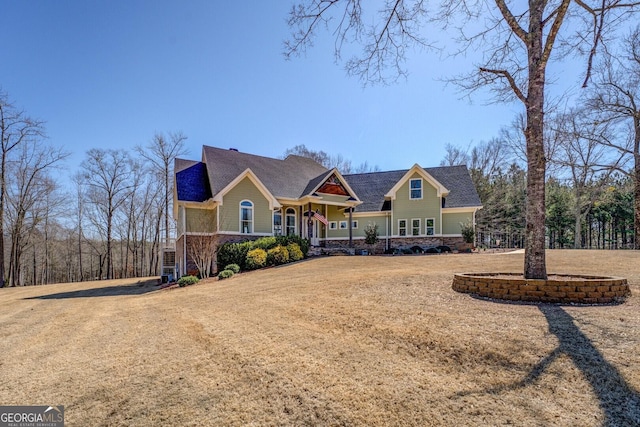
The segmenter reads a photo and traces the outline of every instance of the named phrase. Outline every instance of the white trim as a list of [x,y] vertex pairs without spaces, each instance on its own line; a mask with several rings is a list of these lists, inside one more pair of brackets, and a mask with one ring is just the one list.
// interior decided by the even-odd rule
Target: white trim
[[[239,202],[239,227],[238,229],[240,234],[245,234],[250,235],[254,233],[255,214],[254,203],[248,199],[244,199]],[[244,209],[250,210],[250,216],[249,225],[250,231],[246,233],[243,232],[243,222],[244,222],[242,214]],[[245,202],[249,203],[251,207],[247,206],[242,206]]]
[[[400,187],[411,178],[416,173],[436,188],[437,193],[437,197],[447,196],[449,194],[449,190],[436,180],[424,169],[417,164],[414,165],[384,196],[392,200],[396,200],[396,194]],[[424,187],[423,190],[424,193]]]
[[463,207],[447,208],[443,208],[441,209],[442,213],[475,213],[477,210],[482,209],[482,206],[476,206],[472,207]]
[[247,236],[262,236],[260,237],[267,236],[273,236],[273,234],[271,233],[266,233],[262,232],[258,233],[243,233],[232,231],[221,231],[216,234],[221,235],[226,235]]
[[222,206],[224,196],[243,180],[244,178],[248,178],[258,189],[269,202],[269,209],[272,210],[277,207],[281,207],[280,203],[270,192],[250,168],[247,168],[233,180],[224,188],[217,193],[213,198],[213,201],[217,202]]
[[[408,233],[407,235],[408,229],[408,220],[405,218],[401,218],[397,220],[397,236],[400,237],[406,237],[410,235]],[[400,221],[405,221],[405,227],[404,225],[405,235],[400,235],[399,232],[401,228],[400,225]]]
[[[354,198],[358,204],[362,203],[357,195],[349,185],[340,172],[335,167],[329,171],[323,178],[316,187],[313,188],[308,194],[312,194],[318,190],[322,185],[326,183],[327,180],[334,172],[352,198]],[[321,194],[326,194],[325,192]]]
[[[428,217],[426,218],[425,219],[425,227],[424,231],[425,233],[424,235],[428,237],[431,237],[436,235],[436,218],[432,217]],[[428,225],[427,224],[428,220],[432,220],[433,222],[433,227],[432,225],[433,230],[433,234],[428,234],[428,230],[427,232]]]
[[287,232],[287,226],[288,228],[287,221],[287,210],[291,208],[294,212],[293,217],[294,217],[293,228],[293,235],[297,235],[298,231],[298,213],[295,207],[291,206],[287,206],[284,210],[284,222],[283,226],[284,228],[283,232],[284,231],[283,235],[288,235]]
[[[411,233],[408,235],[410,236],[417,237],[422,236],[422,223],[421,218],[411,218],[411,224],[410,229],[411,227]],[[414,234],[413,232],[415,228],[414,225],[414,221],[418,220],[418,225],[417,230],[418,228],[418,234]]]
[[[424,191],[423,179],[421,178],[410,178],[409,181],[409,200],[421,200],[423,199]],[[420,183],[420,189],[419,187],[420,193],[420,197],[415,197],[415,199],[412,195],[413,190],[419,190],[416,188],[414,189],[411,185],[413,181],[419,181]]]

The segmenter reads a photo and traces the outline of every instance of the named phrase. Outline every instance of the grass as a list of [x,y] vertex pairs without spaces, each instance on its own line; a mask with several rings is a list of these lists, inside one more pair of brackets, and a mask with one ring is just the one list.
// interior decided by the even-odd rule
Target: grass
[[413,425],[628,426],[640,424],[640,253],[632,251],[548,251],[548,272],[627,276],[633,294],[625,304],[600,307],[502,304],[451,291],[453,272],[522,271],[523,255],[479,254],[379,257],[331,257],[242,274],[225,281],[206,280],[190,287],[159,290],[155,285],[130,282],[93,282],[0,290],[0,405],[64,405],[67,426],[228,425]]

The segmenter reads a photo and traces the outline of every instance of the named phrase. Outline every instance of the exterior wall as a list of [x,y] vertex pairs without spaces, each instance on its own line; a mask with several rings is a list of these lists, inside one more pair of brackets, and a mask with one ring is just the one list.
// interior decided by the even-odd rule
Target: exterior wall
[[269,209],[269,202],[247,176],[224,196],[222,205],[220,208],[220,231],[227,232],[240,232],[240,202],[247,199],[253,203],[253,234],[262,234],[266,233],[271,234],[273,227],[272,223],[273,219],[272,210]]
[[443,212],[442,216],[443,228],[443,234],[448,235],[461,235],[461,228],[460,223],[472,222],[473,218],[473,212],[461,213],[445,213]]
[[[392,202],[393,212],[392,235],[398,236],[398,219],[406,219],[408,223],[407,235],[411,233],[411,219],[421,219],[421,235],[426,235],[425,226],[425,218],[435,218],[435,227],[434,234],[438,235],[442,233],[440,218],[441,200],[437,195],[436,187],[434,187],[417,173],[414,173],[399,189],[396,194],[396,199]],[[410,180],[418,178],[422,179],[422,199],[414,200],[410,200]]]
[[[388,218],[386,215],[361,217],[353,215],[352,221],[357,221],[358,227],[352,229],[352,234],[353,238],[365,238],[365,229],[369,223],[378,225],[378,238],[387,237],[387,230]],[[349,220],[348,215],[344,215],[341,211],[333,215],[333,210],[337,211],[336,207],[329,206],[330,217],[327,217],[328,221],[337,221],[337,229],[331,229],[326,225],[326,235],[327,239],[348,239],[349,235],[348,222]],[[346,222],[347,228],[341,229],[340,224],[341,221]]]
[[[462,238],[424,237],[411,236],[406,238],[393,238],[389,239],[389,248],[408,248],[413,246],[430,247],[445,245],[449,246],[454,251],[458,243],[462,243]],[[365,249],[371,252],[381,254],[387,249],[387,240],[381,237],[375,246],[366,245],[363,238],[353,238],[353,247],[357,251]],[[343,240],[331,240],[327,241],[325,247],[330,248],[349,248],[349,242],[347,238]]]
[[186,208],[186,231],[200,233],[202,232],[211,233],[216,231],[216,209],[202,209]]

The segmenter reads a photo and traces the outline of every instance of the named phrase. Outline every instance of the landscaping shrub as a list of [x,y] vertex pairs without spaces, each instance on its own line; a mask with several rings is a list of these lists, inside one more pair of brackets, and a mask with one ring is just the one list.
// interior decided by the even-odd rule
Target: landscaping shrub
[[188,285],[192,285],[196,283],[198,283],[199,279],[196,276],[190,275],[186,276],[184,276],[179,279],[177,283],[181,287],[187,286]]
[[304,258],[303,252],[302,251],[297,243],[291,243],[286,246],[289,256],[289,261],[291,262],[298,261]]
[[270,237],[263,237],[256,240],[252,242],[252,249],[256,249],[258,248],[267,251],[272,248],[277,246],[277,242],[276,237],[268,236]]
[[227,269],[223,270],[218,274],[218,279],[221,280],[232,277],[235,274],[234,271]]
[[240,271],[240,267],[238,264],[232,263],[234,264],[230,264],[225,267],[224,270],[230,270],[235,274],[239,273]]
[[299,247],[303,253],[303,257],[307,256],[310,246],[310,242],[307,238],[302,238],[296,235],[291,235],[287,236],[277,236],[277,244],[285,247],[292,243],[296,243]]
[[271,249],[267,252],[267,265],[280,265],[289,262],[289,254],[286,248],[282,246],[278,246]]
[[267,262],[267,253],[264,249],[259,248],[251,250],[247,253],[245,262],[246,268],[250,270],[262,268],[266,266]]
[[232,264],[237,264],[241,270],[246,270],[247,268],[245,264],[247,253],[253,248],[251,240],[246,242],[238,243],[225,243],[218,248],[217,257],[217,262],[219,270],[223,270],[223,267]]

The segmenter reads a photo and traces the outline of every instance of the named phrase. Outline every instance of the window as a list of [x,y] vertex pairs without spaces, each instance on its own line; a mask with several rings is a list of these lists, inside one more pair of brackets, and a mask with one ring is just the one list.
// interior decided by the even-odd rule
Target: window
[[435,234],[435,219],[433,218],[427,218],[426,220],[425,218],[426,234],[426,235],[431,236]]
[[353,221],[352,222],[352,228],[354,229],[358,229],[358,222],[359,221],[355,220]]
[[398,232],[399,236],[406,236],[407,234],[407,220],[405,219],[402,219],[398,220]]
[[286,235],[288,236],[295,235],[296,233],[296,213],[295,209],[291,208],[287,208],[286,211]]
[[330,221],[329,224],[329,229],[332,230],[336,230],[338,227],[337,221]]
[[347,223],[348,225],[347,221],[340,221],[339,224],[339,228],[342,229],[347,229]]
[[415,199],[422,199],[422,179],[411,179],[410,182],[410,199],[414,200]]
[[274,212],[273,219],[273,229],[274,235],[278,236],[282,235],[282,213],[280,209],[276,209]]
[[411,222],[411,235],[416,236],[420,235],[421,224],[421,220],[419,219],[412,219]]
[[244,234],[249,234],[253,233],[253,203],[247,200],[243,200],[240,204],[240,232]]

